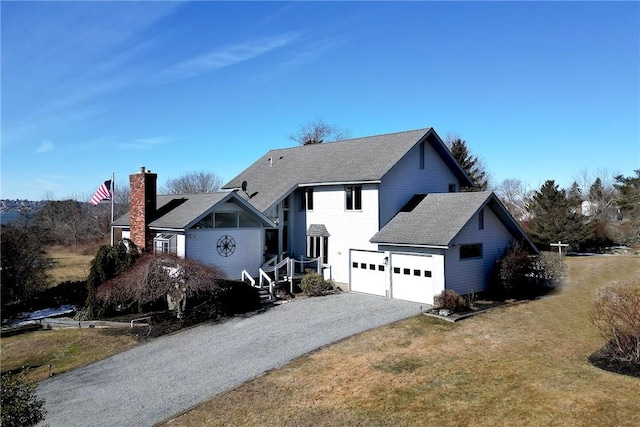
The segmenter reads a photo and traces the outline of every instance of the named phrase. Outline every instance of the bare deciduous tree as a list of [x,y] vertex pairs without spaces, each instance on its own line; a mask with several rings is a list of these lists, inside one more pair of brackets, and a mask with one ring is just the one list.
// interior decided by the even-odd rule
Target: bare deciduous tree
[[81,242],[103,237],[108,234],[108,216],[105,222],[101,220],[101,215],[97,215],[100,208],[93,210],[85,203],[70,199],[59,201],[48,201],[44,205],[37,213],[34,219],[34,223],[40,232],[40,236],[45,243],[77,246]]
[[506,178],[496,187],[495,192],[498,197],[516,220],[521,222],[527,219],[529,215],[528,208],[528,204],[533,193],[531,189],[519,179],[515,178]]
[[2,237],[0,241],[1,269],[1,300],[3,305],[15,302],[26,302],[32,297],[46,288],[48,280],[47,271],[50,266],[50,261],[47,257],[44,246],[32,227],[26,227],[10,225],[2,225]]
[[224,279],[224,273],[218,268],[206,265],[196,260],[179,258],[174,255],[164,254],[146,254],[139,258],[132,267],[100,286],[96,290],[96,299],[113,304],[137,304],[141,305],[159,300],[169,295],[178,301],[181,297],[189,298],[213,292],[219,288],[219,280]]
[[341,129],[328,123],[322,118],[318,118],[312,121],[302,124],[297,132],[290,135],[289,138],[301,145],[308,145],[321,143],[330,141],[334,141],[348,138],[350,133],[348,129]]
[[177,178],[169,179],[161,191],[167,194],[186,194],[211,193],[219,191],[223,183],[222,179],[214,173],[205,172],[199,171],[201,172],[189,172]]
[[618,198],[618,192],[614,185],[615,181],[613,175],[606,169],[600,169],[591,174],[584,168],[575,179],[580,188],[583,200],[588,203],[588,211],[582,213],[601,221],[608,221],[615,216],[617,209],[616,203]]

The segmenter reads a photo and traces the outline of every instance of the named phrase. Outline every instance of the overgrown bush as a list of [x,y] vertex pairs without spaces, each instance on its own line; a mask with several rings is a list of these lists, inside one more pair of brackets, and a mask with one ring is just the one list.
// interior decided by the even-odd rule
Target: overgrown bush
[[435,304],[437,307],[449,310],[453,312],[459,311],[463,311],[469,308],[468,302],[465,298],[460,295],[455,291],[450,289],[445,289],[439,294],[441,295],[435,297]]
[[85,303],[87,296],[87,285],[86,281],[66,281],[47,289],[36,297],[35,302],[38,308],[57,307],[68,304],[79,306],[83,305]]
[[37,384],[26,381],[24,372],[6,373],[1,375],[1,394],[0,417],[0,425],[4,427],[26,427],[33,426],[43,420],[46,413],[44,406],[44,400],[38,398],[35,392]]
[[131,241],[127,239],[120,242],[113,246],[105,245],[101,246],[91,262],[87,285],[86,315],[90,320],[102,316],[104,307],[99,306],[96,301],[95,292],[97,288],[109,280],[114,278],[131,267],[139,256],[139,251],[135,244]]
[[538,255],[532,254],[524,244],[517,242],[507,249],[500,259],[495,264],[490,281],[490,290],[497,298],[532,298],[543,295],[556,288],[562,277],[562,267],[557,257],[550,253],[545,253]]
[[597,293],[594,304],[594,310],[591,317],[593,322],[607,342],[603,351],[612,359],[632,363],[640,366],[640,278],[624,284],[614,284],[601,289]]
[[224,282],[224,273],[219,269],[193,259],[184,259],[168,254],[145,254],[137,260],[131,268],[101,285],[95,292],[95,297],[105,310],[113,310],[117,307],[121,311],[129,312],[134,311],[140,312],[155,309],[167,309],[167,296],[170,294],[179,318],[191,307],[201,304],[213,298],[222,311],[222,300],[236,300],[226,296],[236,292],[243,292],[225,285],[224,289],[220,284]]
[[219,283],[220,289],[218,298],[221,310],[223,314],[228,315],[239,314],[249,312],[260,308],[260,295],[258,289],[242,281],[222,280]]
[[302,292],[310,296],[318,296],[325,295],[331,291],[335,290],[335,286],[332,280],[325,280],[322,275],[312,270],[308,269],[307,268],[305,276],[301,279],[300,288]]

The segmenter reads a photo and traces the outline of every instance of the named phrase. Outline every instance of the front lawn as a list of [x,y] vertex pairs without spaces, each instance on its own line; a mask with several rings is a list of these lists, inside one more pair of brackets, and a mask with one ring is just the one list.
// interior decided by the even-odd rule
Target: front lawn
[[603,345],[603,340],[589,320],[594,295],[597,289],[614,281],[640,275],[640,257],[600,257],[567,258],[568,278],[561,292],[548,298],[490,311],[454,324],[423,316],[419,316],[356,336],[298,359],[282,368],[209,401],[167,423],[171,426],[264,425],[304,426],[367,425],[393,426],[404,425],[502,425],[525,426],[555,425],[566,426],[640,426],[640,379],[603,371],[588,363],[589,356]]
[[50,374],[54,375],[74,369],[105,358],[125,350],[137,344],[136,338],[125,330],[115,329],[110,330],[90,328],[82,329],[44,330],[0,338],[1,371],[5,372],[28,366],[29,370],[27,376],[29,380],[39,381],[47,378]]

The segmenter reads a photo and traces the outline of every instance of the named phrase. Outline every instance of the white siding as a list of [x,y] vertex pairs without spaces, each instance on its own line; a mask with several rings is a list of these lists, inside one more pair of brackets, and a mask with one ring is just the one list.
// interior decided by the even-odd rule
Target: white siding
[[425,154],[424,169],[420,169],[420,143],[414,147],[383,177],[380,189],[380,227],[384,226],[415,194],[436,193],[447,193],[451,183],[459,185],[459,181],[429,143],[425,141]]
[[[379,249],[388,253],[411,254],[421,254],[430,255],[433,260],[433,268],[432,272],[433,286],[433,296],[438,296],[445,287],[445,255],[448,255],[446,250],[442,249],[430,248],[404,247],[385,245],[379,245]],[[427,304],[433,304],[433,301],[428,301]]]
[[332,277],[336,282],[349,283],[349,249],[375,250],[377,245],[370,243],[369,239],[379,230],[378,217],[378,184],[364,184],[362,188],[362,211],[347,211],[345,204],[345,185],[314,187],[314,207],[313,211],[299,212],[299,204],[291,206],[294,214],[289,217],[295,217],[295,243],[292,241],[292,250],[298,255],[305,253],[306,247],[306,230],[310,224],[324,224],[330,236],[329,241],[328,263],[332,268]]
[[[487,282],[495,262],[511,244],[512,236],[489,207],[484,207],[484,230],[479,230],[478,213],[469,221],[452,243],[452,248],[447,251],[445,264],[446,288],[454,290],[462,295],[472,292],[480,292],[486,290]],[[459,246],[467,244],[476,244],[481,242],[483,246],[483,254],[481,258],[467,259],[460,259]]]
[[[198,260],[206,264],[221,268],[228,279],[239,279],[244,268],[254,277],[257,277],[258,269],[262,263],[264,231],[259,228],[231,228],[227,229],[205,229],[191,230],[187,232],[186,257]],[[227,257],[221,256],[217,250],[218,240],[225,235],[232,236],[236,244],[234,253]]]
[[176,255],[181,258],[185,258],[186,248],[186,240],[185,235],[181,234],[177,234],[177,251]]

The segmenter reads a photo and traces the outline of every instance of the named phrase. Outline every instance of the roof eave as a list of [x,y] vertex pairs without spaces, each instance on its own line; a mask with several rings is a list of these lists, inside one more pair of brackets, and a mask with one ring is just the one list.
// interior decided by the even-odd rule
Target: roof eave
[[427,248],[432,249],[450,249],[449,245],[424,244],[404,243],[400,243],[380,241],[376,241],[370,240],[370,242],[379,245],[403,247]]

